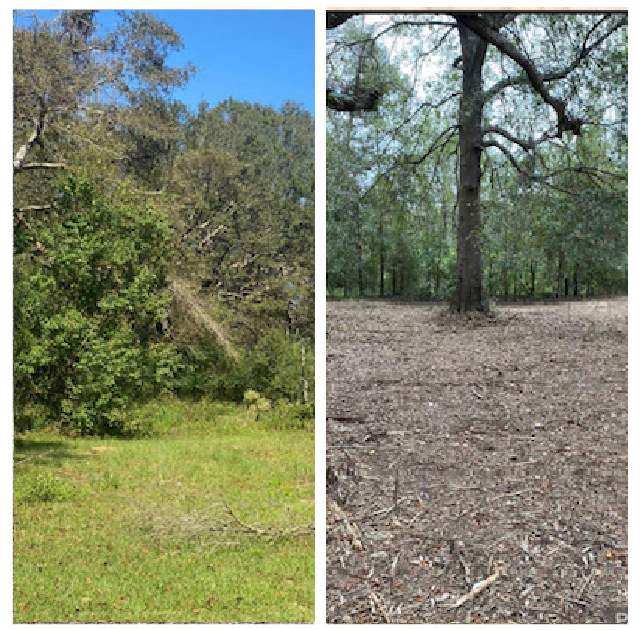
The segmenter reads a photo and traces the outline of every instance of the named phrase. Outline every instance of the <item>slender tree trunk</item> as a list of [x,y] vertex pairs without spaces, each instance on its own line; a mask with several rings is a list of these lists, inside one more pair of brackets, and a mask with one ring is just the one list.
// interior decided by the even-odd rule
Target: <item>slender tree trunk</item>
[[385,261],[385,255],[383,239],[383,229],[382,220],[380,220],[378,228],[379,246],[379,257],[380,261],[379,268],[379,293],[380,297],[384,297],[385,286],[384,285]]
[[458,186],[458,216],[456,289],[451,306],[453,311],[483,310],[482,265],[480,243],[481,216],[479,200],[481,173],[482,135],[482,70],[487,46],[486,42],[459,22],[458,25],[461,39],[463,76],[459,118],[460,146],[460,168]]
[[535,262],[531,260],[530,265],[530,269],[531,291],[531,296],[535,295],[535,270],[536,272]]
[[558,259],[557,287],[557,297],[561,299],[563,292],[563,283],[564,257],[564,253],[561,249],[559,252]]

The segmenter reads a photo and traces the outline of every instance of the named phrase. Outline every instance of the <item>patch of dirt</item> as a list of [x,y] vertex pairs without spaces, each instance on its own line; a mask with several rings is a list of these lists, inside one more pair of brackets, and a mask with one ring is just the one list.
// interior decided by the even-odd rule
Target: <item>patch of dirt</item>
[[497,307],[493,317],[461,318],[447,315],[440,306],[375,302],[329,302],[327,308],[327,621],[331,623],[592,623],[613,622],[612,613],[627,606],[627,298],[551,305]]

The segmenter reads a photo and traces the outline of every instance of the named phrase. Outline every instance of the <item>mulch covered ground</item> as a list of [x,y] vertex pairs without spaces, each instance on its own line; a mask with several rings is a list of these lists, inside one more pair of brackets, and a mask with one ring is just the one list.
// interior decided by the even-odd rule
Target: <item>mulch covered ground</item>
[[471,319],[452,317],[443,306],[381,302],[328,302],[327,320],[327,621],[331,623],[435,623],[458,622],[501,623],[593,623],[614,621],[612,615],[627,604],[627,299],[497,308],[494,317]]

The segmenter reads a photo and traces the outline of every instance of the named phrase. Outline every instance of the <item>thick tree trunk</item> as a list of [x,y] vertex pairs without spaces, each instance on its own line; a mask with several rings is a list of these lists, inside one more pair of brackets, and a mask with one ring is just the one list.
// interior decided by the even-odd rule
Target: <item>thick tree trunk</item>
[[479,201],[481,173],[482,133],[482,71],[487,45],[480,37],[459,23],[459,28],[462,51],[462,63],[463,73],[459,120],[460,142],[460,169],[458,187],[457,269],[456,276],[456,288],[451,307],[455,311],[482,310],[484,306],[482,280],[482,265],[480,243],[481,218]]

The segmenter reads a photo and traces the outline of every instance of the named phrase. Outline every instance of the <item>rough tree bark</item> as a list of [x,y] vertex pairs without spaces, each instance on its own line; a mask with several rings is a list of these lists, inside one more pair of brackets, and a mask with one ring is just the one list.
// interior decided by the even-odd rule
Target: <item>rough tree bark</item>
[[483,104],[480,96],[482,92],[482,72],[487,46],[487,42],[459,22],[459,28],[462,52],[462,66],[463,72],[459,119],[460,147],[460,158],[458,196],[457,252],[456,289],[451,305],[452,309],[460,312],[483,309],[482,270],[481,248],[479,243],[481,226],[480,195],[482,140],[482,118]]

